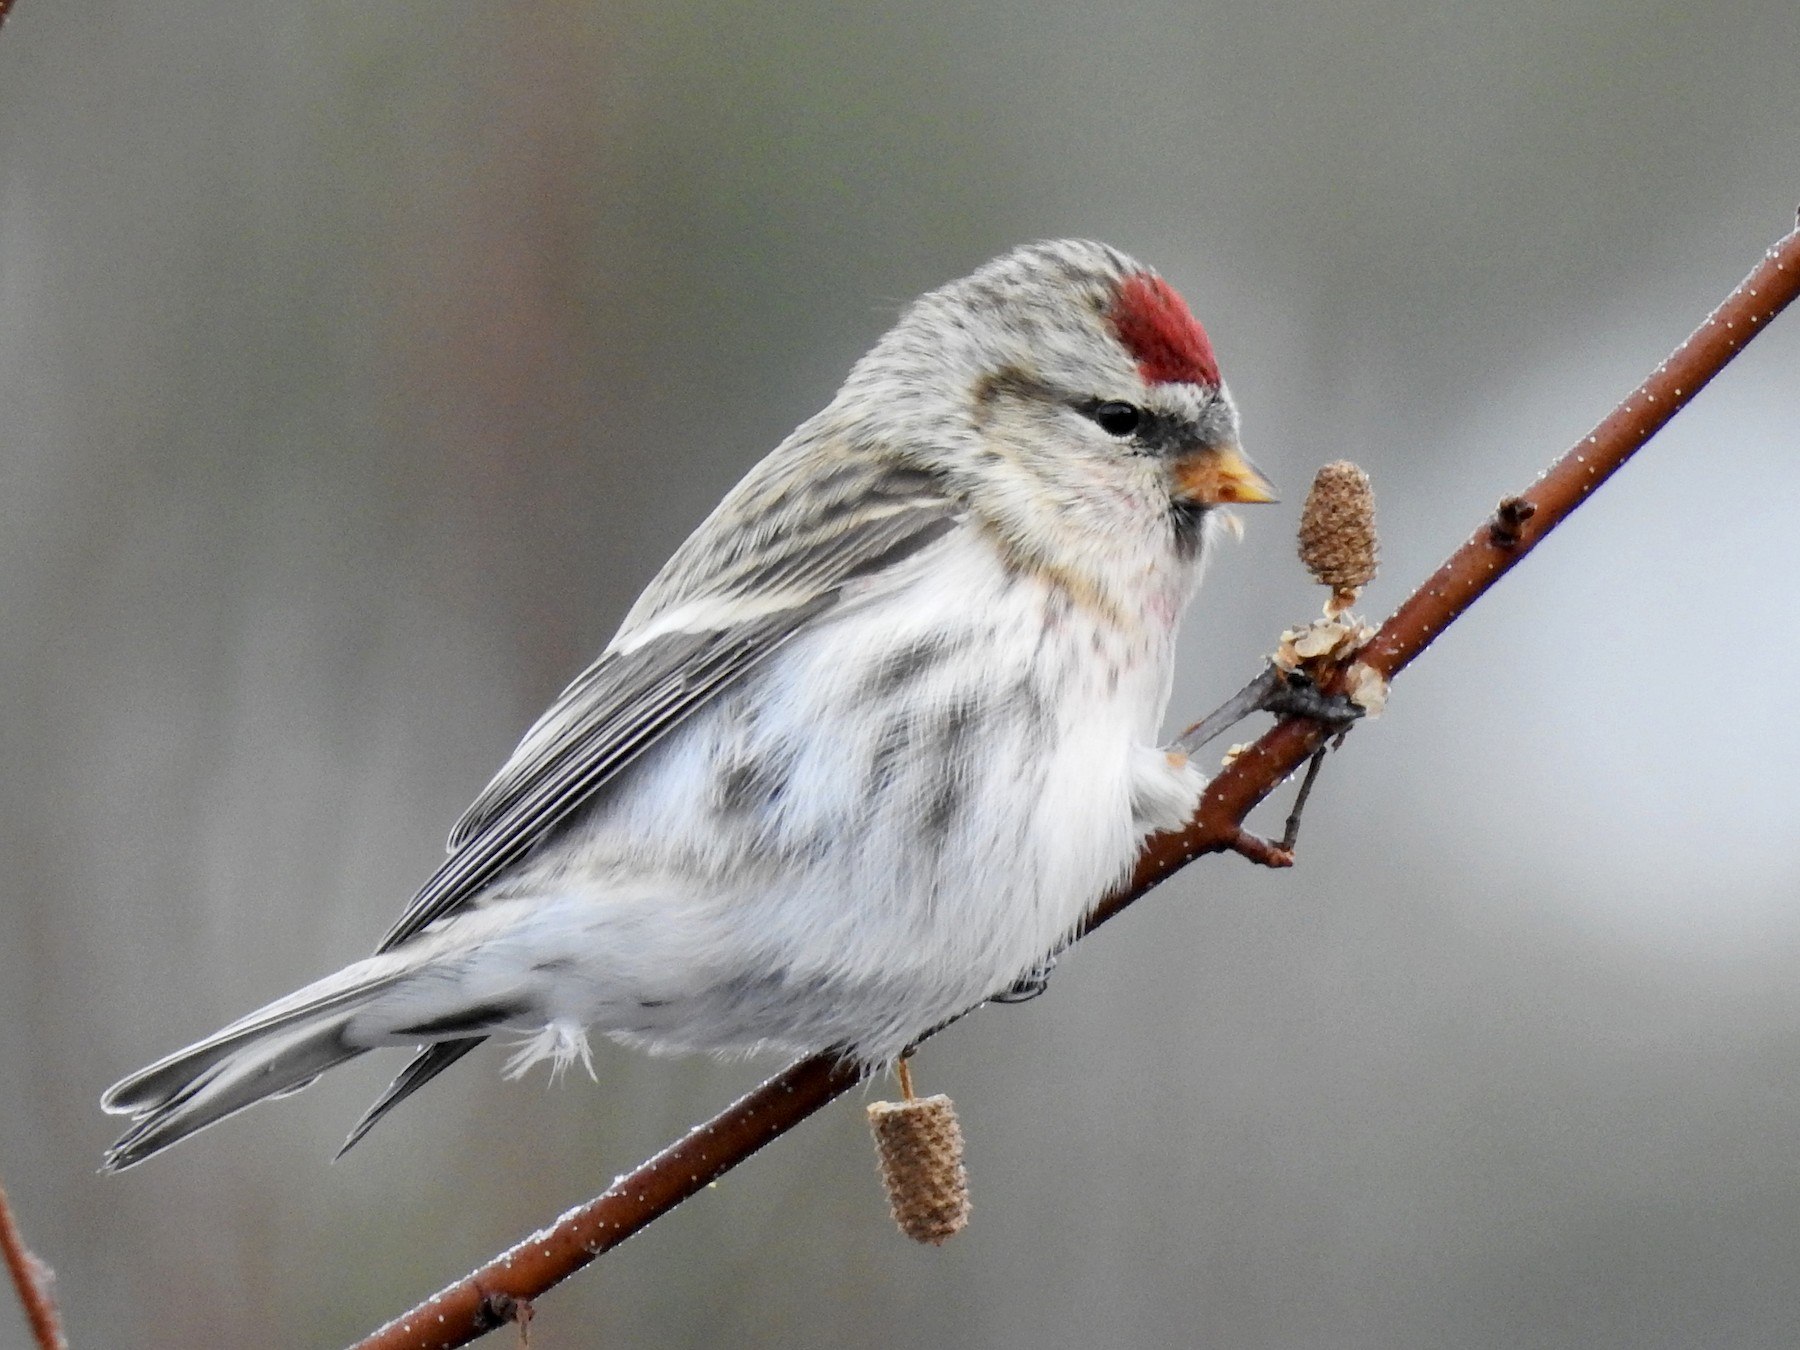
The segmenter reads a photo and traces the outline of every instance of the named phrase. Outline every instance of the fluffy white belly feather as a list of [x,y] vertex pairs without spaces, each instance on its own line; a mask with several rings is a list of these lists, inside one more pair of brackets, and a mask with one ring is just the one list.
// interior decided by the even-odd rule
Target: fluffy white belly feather
[[[469,979],[504,999],[507,986],[535,989],[547,1022],[584,1025],[654,1049],[846,1048],[869,1063],[890,1060],[918,1033],[1007,986],[1056,947],[1098,897],[1129,868],[1146,828],[1178,820],[1197,799],[1199,776],[1168,761],[1153,741],[1167,693],[1173,623],[1135,622],[1129,636],[1102,622],[1043,579],[1006,570],[984,540],[973,532],[945,545],[952,553],[810,630],[618,777],[570,829],[547,843],[484,902],[482,920],[518,914],[505,942],[488,939]],[[392,1008],[400,1026],[417,1010]]]

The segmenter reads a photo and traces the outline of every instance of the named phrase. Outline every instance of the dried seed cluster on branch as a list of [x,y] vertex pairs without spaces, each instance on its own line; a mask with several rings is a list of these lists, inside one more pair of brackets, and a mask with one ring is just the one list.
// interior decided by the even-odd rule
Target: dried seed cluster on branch
[[[1324,606],[1325,617],[1307,626],[1285,631],[1273,660],[1283,671],[1304,673],[1318,684],[1352,659],[1374,636],[1376,631],[1348,612],[1377,571],[1379,544],[1375,523],[1373,490],[1368,475],[1354,463],[1343,459],[1319,468],[1304,505],[1298,534],[1299,558],[1317,580],[1333,591]],[[1366,664],[1348,665],[1342,691],[1370,715],[1379,715],[1386,700],[1386,681]]]
[[1320,583],[1332,588],[1333,594],[1325,608],[1330,618],[1350,607],[1377,572],[1378,548],[1372,487],[1367,473],[1348,460],[1326,464],[1317,473],[1304,506],[1298,534],[1300,560]]
[[907,1236],[920,1243],[940,1244],[963,1229],[969,1220],[970,1204],[960,1125],[950,1098],[942,1094],[896,1102],[874,1102],[866,1110],[875,1141],[882,1178],[896,1223]]
[[1379,716],[1386,704],[1387,680],[1366,663],[1352,660],[1374,637],[1377,631],[1352,614],[1346,613],[1313,621],[1304,627],[1285,630],[1272,660],[1281,671],[1302,673],[1316,684],[1322,684],[1340,667],[1344,668],[1343,693],[1372,717]]

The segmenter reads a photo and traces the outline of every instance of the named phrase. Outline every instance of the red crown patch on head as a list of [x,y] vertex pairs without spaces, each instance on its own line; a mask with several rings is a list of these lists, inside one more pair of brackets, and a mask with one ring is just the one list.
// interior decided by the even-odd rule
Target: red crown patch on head
[[1120,340],[1137,362],[1140,373],[1149,383],[1187,382],[1216,387],[1222,382],[1216,358],[1208,337],[1178,292],[1159,276],[1140,272],[1124,278],[1108,316]]

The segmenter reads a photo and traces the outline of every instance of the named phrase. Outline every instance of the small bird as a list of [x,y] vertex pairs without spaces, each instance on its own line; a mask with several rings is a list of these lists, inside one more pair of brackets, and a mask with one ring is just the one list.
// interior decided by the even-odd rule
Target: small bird
[[1194,765],[1158,745],[1177,627],[1227,503],[1274,501],[1269,483],[1238,450],[1238,418],[1207,335],[1176,291],[1155,272],[1103,243],[1056,240],[1022,247],[919,299],[854,367],[834,399],[749,472],[663,567],[602,653],[542,715],[452,831],[447,857],[372,954],[121,1080],[102,1096],[104,1109],[134,1118],[103,1164],[120,1171],[263,1099],[301,1089],[324,1071],[376,1047],[414,1047],[415,1056],[352,1131],[346,1149],[400,1102],[494,1034],[522,1034],[508,1069],[588,1063],[590,1029],[656,1052],[836,1051],[870,1069],[892,1064],[919,1034],[1028,977],[1129,870],[1146,835],[1188,820],[1205,785]]

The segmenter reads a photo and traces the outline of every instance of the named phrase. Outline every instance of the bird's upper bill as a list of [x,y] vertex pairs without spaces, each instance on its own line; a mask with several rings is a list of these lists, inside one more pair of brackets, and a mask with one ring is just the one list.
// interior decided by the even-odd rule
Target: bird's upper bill
[[1184,501],[1205,505],[1271,503],[1278,500],[1273,485],[1248,459],[1236,445],[1200,447],[1180,456],[1174,463],[1175,490]]

